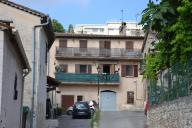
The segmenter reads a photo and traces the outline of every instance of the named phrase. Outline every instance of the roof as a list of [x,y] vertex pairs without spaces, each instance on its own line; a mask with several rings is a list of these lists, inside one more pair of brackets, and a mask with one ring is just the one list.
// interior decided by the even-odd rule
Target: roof
[[17,4],[8,0],[0,0],[0,2],[7,5],[15,8],[26,12],[31,14],[34,15],[41,17],[47,17],[47,15],[43,13],[32,9],[19,4]]
[[15,43],[12,43],[19,55],[21,60],[25,63],[23,63],[24,65],[23,64],[24,68],[24,69],[28,69],[29,71],[31,70],[27,57],[22,44],[18,31],[14,29],[14,27],[10,25],[11,21],[5,21],[1,20],[0,23],[0,30],[2,30],[6,32],[10,35],[10,39]]
[[55,33],[56,38],[75,38],[80,39],[78,38],[87,39],[139,39],[143,40],[144,38],[144,36],[131,36],[117,35],[103,35],[89,34],[76,34],[62,33],[57,33],[59,32]]
[[0,0],[0,3],[2,3],[9,6],[25,12],[35,16],[37,16],[41,18],[41,23],[46,23],[48,18],[49,20],[49,24],[45,26],[43,26],[44,29],[47,37],[48,39],[48,49],[49,47],[49,50],[52,45],[55,39],[55,37],[52,26],[51,21],[51,20],[48,15],[47,15],[43,13],[32,9],[16,3],[12,2],[8,0]]

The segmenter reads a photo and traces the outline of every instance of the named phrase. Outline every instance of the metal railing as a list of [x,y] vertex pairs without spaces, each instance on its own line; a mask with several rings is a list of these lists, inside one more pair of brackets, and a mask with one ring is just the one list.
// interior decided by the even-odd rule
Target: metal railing
[[97,84],[98,82],[98,76],[99,78],[100,84],[120,84],[120,78],[118,73],[116,74],[92,74],[76,73],[68,73],[60,72],[56,72],[55,75],[56,80],[57,80],[63,83],[75,83],[79,84],[84,83],[93,84]]
[[167,101],[169,101],[177,99],[180,97],[183,97],[192,95],[192,60],[191,60],[185,64],[178,63],[174,65],[170,68],[163,71],[164,72],[159,73],[158,78],[156,81],[152,80],[149,80],[148,93],[149,91],[149,101],[150,105],[157,105]]
[[141,50],[139,49],[130,50],[117,48],[109,49],[90,48],[72,48],[70,47],[66,48],[56,47],[56,57],[83,57],[92,58],[90,57],[95,58],[107,58],[105,57],[118,58],[120,57],[125,58],[140,58],[142,57]]

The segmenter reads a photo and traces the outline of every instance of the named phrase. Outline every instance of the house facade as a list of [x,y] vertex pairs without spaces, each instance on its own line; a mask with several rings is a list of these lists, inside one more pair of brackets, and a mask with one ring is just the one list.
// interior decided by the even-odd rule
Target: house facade
[[50,63],[49,67],[50,71],[50,76],[54,77],[61,82],[58,89],[61,93],[57,95],[57,101],[58,105],[62,107],[66,110],[69,106],[73,105],[77,101],[85,101],[94,100],[99,103],[99,105],[102,111],[114,111],[119,110],[132,109],[143,108],[144,95],[142,79],[142,76],[138,74],[138,70],[139,64],[142,59],[141,53],[141,49],[143,41],[143,36],[131,36],[109,35],[78,34],[74,34],[56,33],[56,39],[50,50]]
[[[33,128],[45,128],[46,120],[46,101],[47,95],[46,91],[47,79],[47,52],[52,44],[54,40],[54,35],[49,17],[49,16],[35,10],[23,6],[7,0],[0,0],[0,18],[3,19],[7,20],[12,21],[15,27],[18,31],[20,35],[23,45],[25,51],[28,59],[32,68],[32,72],[27,76],[25,82],[23,104],[24,106],[28,106],[30,109],[33,108],[33,116],[31,111],[31,115],[28,116],[27,121],[26,127],[29,128],[31,124],[32,126],[33,124]],[[35,46],[34,48],[32,47]]]
[[[106,35],[119,35],[120,26],[122,25],[122,22],[115,21],[113,22],[108,22],[105,24],[77,24],[74,29],[75,33],[80,34],[89,34]],[[144,31],[143,33],[142,27],[140,24],[139,26],[137,22],[133,22],[127,21],[123,23],[126,23],[126,35],[129,36],[133,36],[137,35],[140,36],[144,36]]]
[[0,25],[0,128],[21,128],[22,126],[22,106],[23,96],[24,80],[30,71],[30,67],[24,50],[22,44],[20,37],[17,31],[11,26],[10,27],[10,22],[4,21],[3,23],[1,20]]

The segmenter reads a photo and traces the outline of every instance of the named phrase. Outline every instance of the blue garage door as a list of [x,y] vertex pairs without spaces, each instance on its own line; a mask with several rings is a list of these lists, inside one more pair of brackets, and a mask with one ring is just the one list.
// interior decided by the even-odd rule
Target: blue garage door
[[116,92],[110,91],[102,91],[100,97],[100,105],[101,111],[116,111]]

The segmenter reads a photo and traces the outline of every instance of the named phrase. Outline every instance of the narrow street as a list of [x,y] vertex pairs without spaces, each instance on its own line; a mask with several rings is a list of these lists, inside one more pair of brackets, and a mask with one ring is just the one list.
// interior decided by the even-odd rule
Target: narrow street
[[146,118],[143,112],[132,112],[126,111],[122,111],[120,112],[101,112],[100,119],[100,127],[98,128],[148,128],[146,124]]
[[59,118],[59,128],[91,128],[90,124],[91,122],[91,120],[89,119],[72,119],[72,117],[67,115],[63,115],[63,116]]

